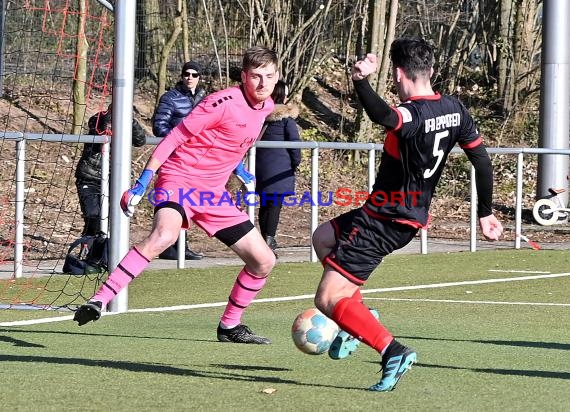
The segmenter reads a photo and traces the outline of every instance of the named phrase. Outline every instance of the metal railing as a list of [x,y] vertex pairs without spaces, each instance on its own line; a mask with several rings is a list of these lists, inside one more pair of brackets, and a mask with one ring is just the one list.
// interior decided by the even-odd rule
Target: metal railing
[[[105,231],[108,227],[108,190],[109,162],[108,137],[102,136],[55,134],[12,133],[0,133],[2,139],[16,141],[16,175],[15,214],[14,269],[14,277],[22,277],[24,236],[25,178],[25,165],[26,141],[30,140],[34,141],[39,140],[62,143],[100,143],[104,144],[102,168],[103,166],[102,192],[103,196],[102,215],[102,227]],[[248,166],[250,170],[255,170],[256,155],[256,148],[294,148],[311,151],[311,177],[310,190],[312,199],[310,233],[314,232],[318,226],[319,212],[318,190],[319,186],[319,156],[320,150],[355,150],[366,151],[368,155],[368,190],[371,191],[375,180],[376,162],[377,153],[383,150],[383,144],[367,143],[302,142],[270,142],[260,141],[250,149],[248,159]],[[490,154],[517,155],[517,161],[515,211],[515,237],[513,248],[520,249],[521,243],[524,156],[543,154],[570,155],[570,150],[562,149],[522,148],[486,148]],[[474,175],[476,171],[471,166],[470,197],[470,251],[476,252],[477,236],[476,191]],[[422,230],[420,236],[420,253],[427,254],[427,230]],[[156,145],[163,139],[152,137],[147,137],[147,144]],[[317,262],[317,257],[311,243],[309,261]],[[250,205],[247,210],[251,220],[254,220],[254,206]],[[184,250],[185,241],[183,234],[179,239],[179,249]],[[455,147],[451,153],[462,153],[461,149]],[[179,261],[179,268],[183,267],[183,261]]]
[[22,277],[24,258],[23,260],[24,240],[24,217],[26,182],[25,174],[26,166],[26,145],[27,141],[42,141],[62,143],[100,143],[104,145],[102,161],[102,167],[103,177],[101,183],[102,205],[101,213],[102,223],[101,229],[106,232],[108,228],[108,214],[109,150],[109,136],[103,136],[80,135],[60,134],[41,134],[29,133],[12,132],[8,133],[0,133],[0,139],[16,141],[16,172],[15,181],[16,185],[15,202],[15,210],[14,225],[15,229],[14,240],[14,277],[18,278]]
[[[319,149],[368,150],[368,188],[370,192],[375,180],[376,161],[376,152],[380,152],[384,149],[382,144],[364,143],[305,142],[271,142],[259,141],[250,151],[250,157],[249,166],[250,170],[255,170],[255,148],[288,148],[311,149],[311,190],[313,201],[316,205],[311,207],[311,234],[318,226],[318,204],[317,199],[319,160]],[[524,154],[530,154],[534,155],[544,154],[570,155],[570,149],[519,148],[486,148],[489,154],[517,155],[516,191],[515,206],[515,238],[513,247],[520,250],[521,244],[523,189],[523,178]],[[471,165],[470,184],[470,251],[475,252],[477,248],[477,228],[478,224],[477,213],[477,200],[475,180],[475,169]],[[427,254],[427,230],[421,228],[420,239],[420,253]],[[311,246],[310,262],[316,262],[317,258],[314,250]],[[455,154],[464,152],[457,147],[450,152]],[[253,212],[249,209],[250,219]]]

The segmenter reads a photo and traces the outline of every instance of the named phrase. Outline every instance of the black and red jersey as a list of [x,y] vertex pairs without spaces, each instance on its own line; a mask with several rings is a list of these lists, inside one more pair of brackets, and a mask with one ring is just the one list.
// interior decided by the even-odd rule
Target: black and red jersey
[[456,144],[468,150],[482,144],[482,140],[471,116],[465,107],[456,97],[437,94],[433,95],[414,97],[394,108],[398,118],[397,125],[388,129],[381,161],[371,195],[364,206],[364,210],[369,214],[378,218],[388,219],[420,227],[427,226],[429,218],[429,208],[438,182],[449,153]]

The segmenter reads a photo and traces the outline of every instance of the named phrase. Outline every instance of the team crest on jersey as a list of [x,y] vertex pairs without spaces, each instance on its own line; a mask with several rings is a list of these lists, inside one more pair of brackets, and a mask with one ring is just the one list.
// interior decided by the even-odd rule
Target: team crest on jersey
[[411,122],[412,120],[412,116],[410,112],[407,108],[403,107],[397,107],[397,110],[401,113],[402,117],[402,122],[404,123]]

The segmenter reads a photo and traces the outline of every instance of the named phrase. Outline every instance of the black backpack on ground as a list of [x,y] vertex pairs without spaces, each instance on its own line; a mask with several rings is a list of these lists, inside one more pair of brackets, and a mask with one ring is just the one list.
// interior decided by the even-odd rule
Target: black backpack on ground
[[104,232],[100,232],[92,236],[84,236],[74,241],[70,246],[63,265],[62,272],[75,275],[85,275],[103,273],[108,271],[108,249],[109,239]]

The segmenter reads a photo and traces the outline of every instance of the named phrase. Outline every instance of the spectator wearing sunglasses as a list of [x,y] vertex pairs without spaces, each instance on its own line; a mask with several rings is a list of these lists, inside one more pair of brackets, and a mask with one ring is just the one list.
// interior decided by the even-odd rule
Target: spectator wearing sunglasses
[[[204,88],[198,86],[202,71],[200,64],[194,61],[189,61],[184,64],[181,73],[180,78],[174,87],[163,94],[160,99],[153,116],[153,132],[156,137],[164,137],[187,116],[200,101],[206,96],[206,92]],[[178,255],[177,248],[177,242],[159,255],[160,259],[176,260]],[[199,260],[203,258],[203,255],[191,250],[187,243],[185,254],[186,260]]]
[[153,132],[156,137],[164,137],[189,114],[196,105],[205,97],[206,93],[205,89],[198,86],[201,74],[201,66],[196,62],[190,61],[184,64],[179,80],[174,87],[163,94],[160,99],[153,116]]

